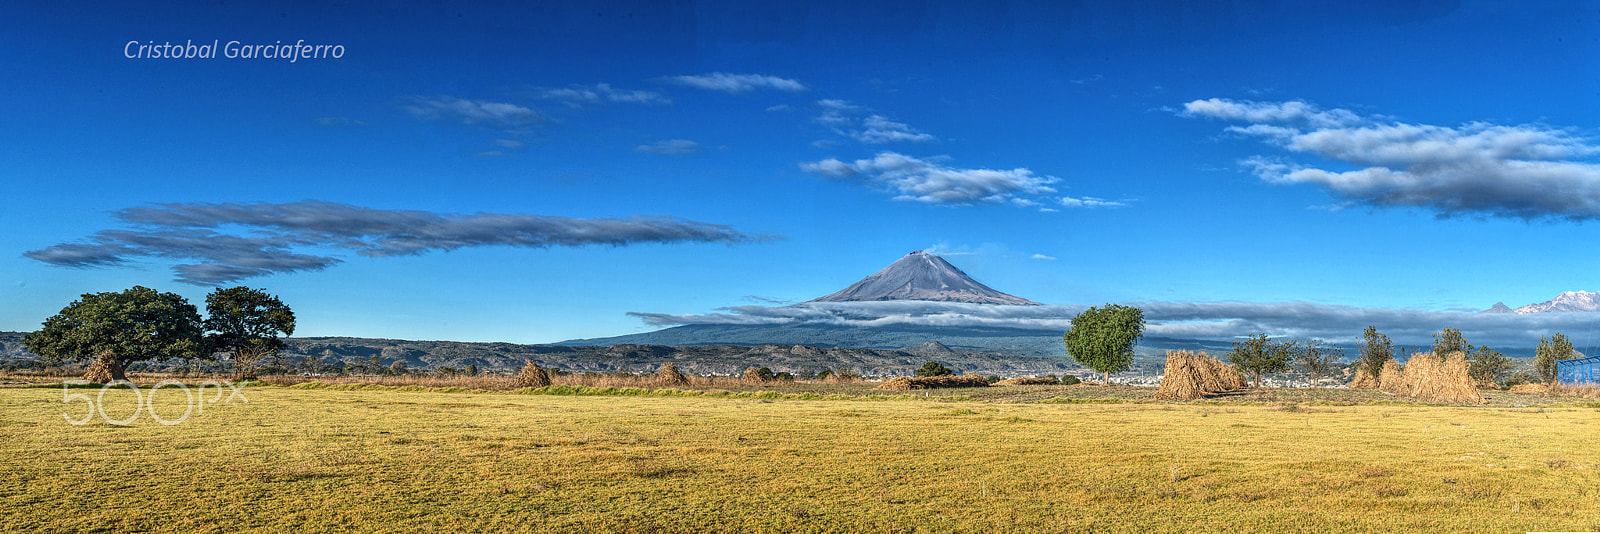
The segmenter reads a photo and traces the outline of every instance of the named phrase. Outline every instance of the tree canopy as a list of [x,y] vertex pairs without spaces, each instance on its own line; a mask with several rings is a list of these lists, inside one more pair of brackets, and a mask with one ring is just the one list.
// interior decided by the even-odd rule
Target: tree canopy
[[1549,340],[1542,336],[1536,351],[1535,368],[1540,381],[1547,383],[1553,383],[1556,377],[1556,361],[1573,358],[1574,349],[1570,341],[1565,335],[1556,332]]
[[1131,367],[1134,355],[1133,347],[1143,335],[1144,321],[1142,310],[1136,307],[1108,304],[1103,307],[1092,307],[1071,319],[1071,328],[1063,337],[1069,355],[1081,364],[1103,375],[1107,384],[1111,373],[1125,371]]
[[262,290],[240,286],[226,289],[218,288],[207,296],[207,318],[203,324],[210,333],[207,338],[213,350],[232,353],[238,378],[252,378],[256,362],[262,357],[282,349],[285,344],[277,335],[291,336],[295,329],[295,317],[291,309],[274,296]]
[[1334,365],[1343,355],[1343,349],[1337,345],[1323,345],[1320,340],[1310,339],[1294,353],[1295,361],[1307,375],[1310,384],[1314,387],[1321,378],[1327,375]]
[[1253,377],[1255,387],[1262,387],[1262,376],[1266,374],[1287,371],[1298,356],[1297,344],[1293,341],[1279,342],[1271,341],[1268,335],[1263,333],[1233,343],[1233,347],[1228,356],[1229,361],[1242,371]]
[[937,361],[928,361],[915,372],[915,375],[919,377],[936,376],[943,376],[954,375],[953,371]]
[[1378,332],[1374,326],[1369,325],[1363,333],[1363,338],[1359,346],[1360,353],[1358,363],[1360,369],[1364,370],[1373,378],[1379,377],[1386,362],[1392,360],[1394,356],[1394,346],[1387,336]]
[[[180,295],[160,292],[140,285],[120,292],[87,293],[44,322],[42,328],[26,336],[23,343],[28,349],[51,363],[92,358],[98,359],[97,367],[108,367],[111,379],[124,380],[123,370],[129,362],[154,359],[206,357],[201,319],[196,308]],[[87,377],[95,376],[93,367]]]

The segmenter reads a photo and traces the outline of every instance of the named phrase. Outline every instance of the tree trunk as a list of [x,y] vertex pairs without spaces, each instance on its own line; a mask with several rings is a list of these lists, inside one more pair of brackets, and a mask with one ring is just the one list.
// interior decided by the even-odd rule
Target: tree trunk
[[116,381],[126,380],[123,366],[114,353],[107,351],[100,353],[86,371],[83,378],[93,383],[107,384]]

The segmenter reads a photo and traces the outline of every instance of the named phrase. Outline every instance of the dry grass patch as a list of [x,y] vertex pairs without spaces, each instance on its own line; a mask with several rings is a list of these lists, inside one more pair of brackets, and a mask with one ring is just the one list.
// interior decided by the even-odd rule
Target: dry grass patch
[[[474,392],[456,393],[251,387],[249,403],[214,407],[181,425],[71,426],[61,422],[60,387],[0,389],[0,495],[0,523],[14,531],[252,531],[803,532],[993,532],[1480,531],[1596,530],[1594,500],[1600,444],[1593,441],[1593,408],[1553,407],[1538,415],[1484,407],[1353,406],[1313,417],[1268,406],[1147,403],[1061,405],[785,400],[763,403],[721,398],[556,397]],[[1553,469],[1553,446],[1574,462]],[[1360,475],[1361,470],[1379,464],[1388,474]]]

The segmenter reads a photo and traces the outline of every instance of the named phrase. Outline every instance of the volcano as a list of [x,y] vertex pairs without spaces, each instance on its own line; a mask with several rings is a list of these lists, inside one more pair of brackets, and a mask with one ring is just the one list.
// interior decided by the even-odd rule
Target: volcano
[[890,265],[842,290],[807,302],[850,302],[911,300],[1010,305],[1041,305],[1036,302],[1000,292],[978,282],[937,255],[920,250],[907,254]]

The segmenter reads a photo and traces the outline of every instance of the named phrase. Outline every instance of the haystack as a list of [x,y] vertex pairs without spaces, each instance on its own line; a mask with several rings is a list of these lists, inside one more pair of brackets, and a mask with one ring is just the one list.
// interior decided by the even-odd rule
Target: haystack
[[1348,387],[1352,389],[1376,389],[1380,386],[1378,378],[1374,376],[1363,366],[1355,372],[1355,376],[1349,384]]
[[531,360],[528,360],[524,366],[515,377],[515,382],[518,388],[531,388],[544,387],[551,385],[551,381],[549,375],[546,371]]
[[1016,377],[1000,381],[993,384],[999,386],[1045,385],[1052,385],[1061,384],[1060,380],[1054,377]]
[[1180,400],[1189,400],[1202,398],[1209,394],[1244,388],[1243,378],[1237,371],[1216,359],[1204,353],[1195,354],[1185,350],[1169,351],[1165,373],[1155,397],[1159,399]]
[[896,377],[886,381],[879,385],[876,389],[880,390],[899,391],[911,391],[914,387],[910,377]]
[[1385,362],[1377,381],[1379,390],[1395,394],[1408,394],[1409,388],[1405,381],[1400,366],[1392,359]]
[[1158,399],[1187,400],[1203,398],[1207,393],[1201,385],[1204,380],[1200,366],[1205,365],[1198,362],[1195,355],[1186,350],[1173,351],[1169,349],[1164,374],[1159,388],[1154,397]]
[[1426,401],[1457,404],[1482,404],[1484,400],[1477,390],[1475,382],[1469,375],[1469,365],[1463,352],[1453,352],[1443,361],[1430,353],[1414,354],[1404,369],[1403,380],[1407,391],[1403,394]]
[[674,364],[668,363],[661,366],[657,374],[657,382],[663,386],[686,386],[690,384],[689,379],[678,370]]
[[748,382],[754,382],[758,383],[767,381],[762,376],[758,368],[752,367],[745,370],[742,375],[742,380]]
[[119,360],[111,353],[107,352],[97,356],[93,363],[87,368],[83,379],[93,383],[108,384],[114,381],[126,380],[124,369]]

